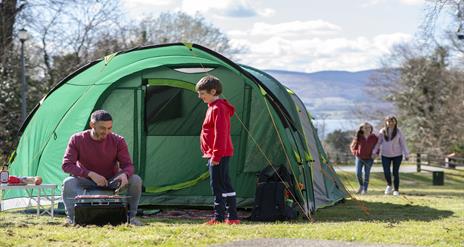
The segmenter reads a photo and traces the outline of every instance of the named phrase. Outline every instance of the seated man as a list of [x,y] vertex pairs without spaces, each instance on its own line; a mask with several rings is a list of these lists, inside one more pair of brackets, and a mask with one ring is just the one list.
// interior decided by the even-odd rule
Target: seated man
[[142,189],[142,181],[140,177],[134,173],[134,168],[129,154],[127,145],[123,137],[116,134],[112,133],[112,118],[110,114],[103,110],[98,110],[92,113],[90,123],[91,129],[74,134],[70,139],[63,160],[62,167],[63,171],[72,175],[63,181],[62,196],[67,216],[67,223],[74,224],[74,197],[83,194],[85,189],[94,188],[104,188],[108,186],[109,181],[120,179],[120,186],[118,189],[127,187],[127,191],[129,206],[129,219],[131,224],[136,225],[142,225],[142,223],[135,218]]

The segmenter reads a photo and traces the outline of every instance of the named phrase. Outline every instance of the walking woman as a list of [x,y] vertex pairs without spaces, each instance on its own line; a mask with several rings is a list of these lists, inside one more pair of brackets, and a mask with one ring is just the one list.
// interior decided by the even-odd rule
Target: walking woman
[[[370,171],[373,164],[373,151],[378,141],[378,139],[376,135],[372,133],[373,131],[373,126],[367,122],[360,125],[355,137],[354,137],[350,147],[352,153],[355,157],[356,174],[360,187],[356,194],[366,194],[367,192],[369,181]],[[363,167],[364,169],[364,177],[363,174]]]
[[[387,184],[385,192],[386,195],[391,194],[398,196],[399,194],[399,183],[400,185],[399,170],[400,166],[403,159],[408,160],[409,153],[407,148],[406,143],[404,136],[400,130],[397,126],[397,119],[393,116],[386,117],[384,122],[385,126],[381,130],[378,138],[378,142],[373,152],[377,154],[380,149],[381,158],[385,177]],[[393,164],[393,188],[392,190],[391,168],[391,164]]]

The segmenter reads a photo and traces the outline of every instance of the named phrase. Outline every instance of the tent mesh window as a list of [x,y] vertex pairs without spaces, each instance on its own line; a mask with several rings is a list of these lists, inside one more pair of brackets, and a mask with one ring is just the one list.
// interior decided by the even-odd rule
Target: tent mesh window
[[202,101],[198,99],[196,93],[186,89],[166,86],[148,86],[147,89],[145,99],[145,122],[147,136],[199,136],[203,119],[206,109]]

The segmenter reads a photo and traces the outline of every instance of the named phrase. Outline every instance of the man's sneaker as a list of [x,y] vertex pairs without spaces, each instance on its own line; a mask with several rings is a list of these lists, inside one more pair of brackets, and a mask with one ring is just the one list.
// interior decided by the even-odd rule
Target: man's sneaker
[[356,193],[357,194],[361,194],[363,190],[363,187],[360,187]]
[[389,195],[392,194],[393,191],[391,186],[387,186],[385,190],[385,195]]
[[240,220],[236,219],[237,220],[231,220],[227,219],[226,218],[225,223],[231,225],[236,224],[240,224]]
[[393,194],[395,196],[399,196],[400,195],[399,191],[394,191]]
[[132,218],[130,218],[129,223],[130,225],[137,226],[142,226],[144,225],[143,222],[142,222],[136,218],[134,217]]
[[65,226],[74,226],[75,225],[73,221],[74,220],[69,219],[71,218],[66,217],[66,219],[64,223],[62,224]]
[[367,191],[366,190],[362,190],[360,194],[363,195],[367,194]]

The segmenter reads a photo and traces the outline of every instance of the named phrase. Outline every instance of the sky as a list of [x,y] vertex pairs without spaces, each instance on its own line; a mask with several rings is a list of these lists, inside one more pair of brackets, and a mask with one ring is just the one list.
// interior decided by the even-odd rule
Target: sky
[[425,1],[421,0],[121,0],[131,18],[139,19],[148,16],[158,16],[161,12],[172,11],[182,11],[192,15],[199,13],[205,17],[206,21],[218,28],[228,36],[232,45],[247,48],[245,53],[237,55],[235,61],[261,69],[273,69],[304,72],[313,72],[325,70],[337,70],[356,71],[380,68],[380,60],[388,55],[390,48],[396,44],[411,41],[419,30],[424,15]]

